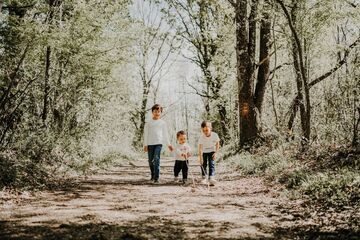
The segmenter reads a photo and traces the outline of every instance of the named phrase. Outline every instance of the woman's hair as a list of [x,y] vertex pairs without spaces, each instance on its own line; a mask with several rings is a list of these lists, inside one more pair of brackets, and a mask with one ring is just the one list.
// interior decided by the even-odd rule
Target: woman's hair
[[155,110],[160,110],[162,112],[163,111],[163,107],[159,104],[154,104],[156,105],[153,105],[152,109],[151,107],[152,112]]
[[177,139],[178,138],[182,135],[186,135],[185,131],[181,130],[182,131],[178,131],[176,135]]
[[205,126],[208,124],[210,124],[210,128],[211,126],[212,125],[210,121],[205,120],[205,122],[204,120],[201,124],[201,128],[207,127]]

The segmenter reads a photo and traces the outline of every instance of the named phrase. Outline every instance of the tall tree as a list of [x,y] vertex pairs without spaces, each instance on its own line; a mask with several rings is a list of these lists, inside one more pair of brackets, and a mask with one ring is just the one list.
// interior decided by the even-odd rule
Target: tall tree
[[305,45],[306,41],[305,37],[300,34],[298,17],[300,13],[305,11],[306,1],[291,0],[291,9],[287,6],[283,0],[275,0],[284,14],[291,33],[291,52],[293,60],[293,65],[295,72],[295,80],[297,89],[297,93],[290,106],[290,115],[287,128],[291,134],[297,112],[300,110],[301,134],[302,151],[307,150],[310,139],[311,129],[311,107],[310,88],[326,79],[342,67],[346,62],[351,50],[355,48],[360,42],[360,38],[358,38],[344,51],[343,56],[339,58],[335,66],[330,69],[320,76],[312,80],[309,79],[307,58]]
[[202,76],[198,80],[199,86],[189,83],[189,85],[204,101],[206,118],[214,119],[216,130],[226,143],[229,138],[229,134],[228,125],[229,119],[226,107],[227,103],[225,98],[220,94],[226,78],[222,73],[221,69],[225,67],[230,67],[226,61],[222,61],[222,67],[215,62],[215,58],[221,56],[222,53],[221,44],[225,39],[223,26],[230,24],[229,18],[220,1],[206,0],[187,1],[181,0],[166,0],[169,6],[168,13],[168,19],[169,23],[174,25],[177,30],[177,34],[184,40],[189,49],[192,53],[191,55],[187,52],[182,55],[198,66],[201,71]]
[[138,10],[138,15],[133,17],[138,20],[139,26],[142,30],[139,34],[139,40],[135,48],[136,52],[136,62],[138,73],[141,83],[142,91],[141,96],[140,105],[130,113],[132,114],[131,120],[136,130],[134,141],[135,146],[141,145],[141,144],[145,123],[146,114],[148,110],[148,103],[151,92],[153,93],[155,102],[157,98],[157,93],[161,80],[171,68],[171,64],[170,57],[172,53],[176,48],[175,38],[170,31],[169,26],[166,26],[166,22],[155,1],[146,1],[140,0],[135,3]]
[[[236,35],[237,71],[239,110],[239,129],[240,133],[239,146],[251,145],[255,140],[259,139],[261,131],[260,122],[260,115],[265,92],[266,83],[269,76],[269,70],[270,58],[269,54],[270,44],[270,28],[271,24],[270,20],[269,13],[265,12],[262,17],[261,23],[260,42],[259,71],[255,89],[256,69],[255,55],[256,57],[257,23],[259,0],[228,0],[235,9]],[[269,5],[269,1],[265,1],[264,5]],[[250,12],[247,11],[250,4]]]

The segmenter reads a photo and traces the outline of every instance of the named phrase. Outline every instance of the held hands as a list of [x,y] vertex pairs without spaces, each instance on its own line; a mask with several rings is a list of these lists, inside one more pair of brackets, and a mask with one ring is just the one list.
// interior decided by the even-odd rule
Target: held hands
[[[143,148],[144,152],[148,152],[148,146],[144,146]],[[175,149],[171,146],[173,145],[169,145],[168,147],[171,152]]]
[[189,153],[181,153],[181,157],[185,158],[186,159],[190,157],[192,155]]
[[215,151],[212,156],[212,159],[215,160],[216,160],[217,156],[217,153]]

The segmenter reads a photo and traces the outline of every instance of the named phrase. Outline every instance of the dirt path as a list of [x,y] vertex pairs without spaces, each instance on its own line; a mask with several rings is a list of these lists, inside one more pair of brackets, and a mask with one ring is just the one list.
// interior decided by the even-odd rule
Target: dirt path
[[[172,160],[163,160],[161,171],[161,182],[158,186],[148,182],[149,171],[145,160],[120,166],[102,172],[80,183],[78,187],[70,190],[56,191],[45,191],[34,194],[22,194],[16,201],[2,196],[3,201],[0,206],[0,239],[126,239],[187,239],[191,238],[212,239],[216,238],[227,239],[274,239],[271,230],[275,222],[280,217],[276,212],[276,207],[284,200],[279,197],[277,192],[266,187],[260,178],[246,178],[234,173],[221,165],[217,167],[218,185],[211,187],[197,183],[195,188],[190,185],[184,186],[178,183],[173,183],[172,169]],[[199,166],[191,166],[190,171],[196,179],[200,178]]]

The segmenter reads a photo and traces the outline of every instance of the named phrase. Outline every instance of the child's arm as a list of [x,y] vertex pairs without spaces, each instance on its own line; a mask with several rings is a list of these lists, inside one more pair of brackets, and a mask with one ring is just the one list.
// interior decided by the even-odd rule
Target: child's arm
[[143,148],[146,153],[148,150],[148,141],[147,143],[148,135],[148,125],[149,124],[145,123],[144,130],[144,141]]
[[167,145],[169,150],[172,152],[174,149],[172,145],[170,143],[168,133],[167,125],[166,122],[163,126],[163,136],[164,140]]
[[217,155],[216,157],[218,150],[219,152],[220,146],[220,141],[217,141],[215,147],[215,151],[212,157],[213,157],[213,160],[217,160],[216,159]]
[[202,164],[203,162],[202,154],[203,152],[203,146],[204,145],[200,144],[198,146],[198,153],[199,163]]

